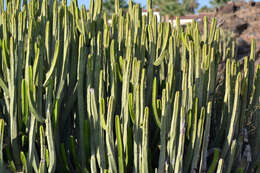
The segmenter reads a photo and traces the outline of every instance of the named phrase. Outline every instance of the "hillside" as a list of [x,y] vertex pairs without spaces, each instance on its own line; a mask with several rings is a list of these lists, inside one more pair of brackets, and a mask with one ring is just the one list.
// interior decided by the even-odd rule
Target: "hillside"
[[250,1],[252,2],[236,2],[230,3],[215,10],[215,15],[214,15],[217,19],[219,27],[220,26],[224,29],[226,29],[234,33],[237,41],[238,47],[237,52],[238,50],[238,55],[241,57],[249,55],[250,51],[250,47],[251,39],[255,38],[256,44],[256,64],[260,64],[260,2],[254,2]]

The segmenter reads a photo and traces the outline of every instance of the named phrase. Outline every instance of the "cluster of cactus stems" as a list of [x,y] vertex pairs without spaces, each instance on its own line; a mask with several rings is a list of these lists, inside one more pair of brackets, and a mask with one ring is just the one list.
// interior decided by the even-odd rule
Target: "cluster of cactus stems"
[[77,0],[72,0],[68,6],[67,1],[49,0],[14,0],[6,1],[0,0],[0,105],[0,172],[50,172],[143,172],[172,172],[176,173],[203,172],[246,172],[250,170],[260,171],[260,66],[254,69],[255,51],[255,41],[252,39],[251,54],[240,62],[236,58],[236,48],[235,41],[216,25],[214,18],[208,26],[208,19],[204,17],[204,28],[202,33],[199,29],[199,24],[194,21],[183,29],[178,18],[176,28],[166,22],[161,24],[153,14],[151,0],[147,2],[148,16],[142,16],[142,8],[130,0],[127,12],[119,8],[119,0],[115,0],[115,10],[110,23],[108,17],[102,10],[102,0],[91,0],[88,11],[84,5],[79,9]]

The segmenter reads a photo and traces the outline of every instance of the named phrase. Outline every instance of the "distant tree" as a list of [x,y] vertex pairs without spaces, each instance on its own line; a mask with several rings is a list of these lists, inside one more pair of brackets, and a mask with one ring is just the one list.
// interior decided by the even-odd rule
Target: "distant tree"
[[198,2],[195,0],[183,0],[182,3],[185,11],[183,12],[188,13],[194,13],[196,8],[199,6]]
[[212,12],[213,10],[213,9],[205,5],[206,6],[202,6],[198,11],[199,13],[208,12]]
[[230,1],[237,2],[246,2],[246,0],[232,0]]
[[183,15],[189,13],[194,13],[196,8],[198,7],[198,5],[197,0],[181,0],[183,1],[175,0],[154,0],[153,3],[154,7],[158,8],[160,11],[162,15],[166,15],[166,14],[170,16],[178,16]]
[[161,15],[166,15],[166,14],[170,16],[183,15],[184,13],[184,9],[182,5],[179,1],[180,0],[154,0],[153,3],[154,7],[158,8],[160,11]]
[[223,5],[229,2],[229,1],[236,2],[246,2],[246,0],[211,0],[210,3],[213,7],[218,7]]
[[221,6],[225,4],[229,1],[231,0],[211,0],[210,3],[213,7],[217,7]]
[[[103,10],[109,14],[113,13],[115,10],[115,0],[104,0],[102,6]],[[128,3],[124,0],[119,0],[120,6],[120,8],[128,8]]]

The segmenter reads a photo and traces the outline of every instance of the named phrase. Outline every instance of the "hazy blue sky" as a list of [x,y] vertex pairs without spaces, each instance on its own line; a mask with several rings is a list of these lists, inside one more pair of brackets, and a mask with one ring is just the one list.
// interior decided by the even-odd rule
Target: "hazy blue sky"
[[[210,6],[209,5],[210,0],[198,0],[198,1],[200,5],[201,6],[206,5]],[[83,3],[84,4],[88,7],[88,5],[90,1],[91,0],[78,0],[79,4],[80,7]],[[134,2],[142,4],[141,5],[141,6],[145,6],[146,7],[147,0],[133,0]],[[260,0],[254,0],[256,1],[260,1]],[[70,0],[67,1],[69,2]],[[125,0],[127,1],[129,0]]]

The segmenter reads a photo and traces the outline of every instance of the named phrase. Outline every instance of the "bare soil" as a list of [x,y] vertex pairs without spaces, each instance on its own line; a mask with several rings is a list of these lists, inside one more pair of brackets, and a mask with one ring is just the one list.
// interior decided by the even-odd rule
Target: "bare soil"
[[238,54],[241,56],[249,56],[250,54],[250,50],[251,40],[254,38],[256,42],[256,61],[255,65],[260,64],[260,2],[257,2],[251,1],[249,2],[235,2],[229,3],[224,6],[217,8],[215,11],[214,18],[215,16],[219,25],[219,26],[230,31],[234,33],[237,41],[238,49]]

